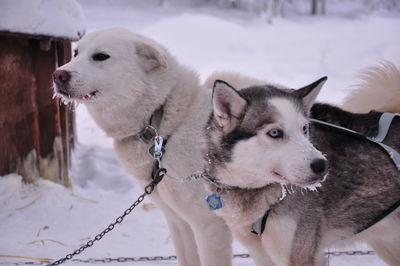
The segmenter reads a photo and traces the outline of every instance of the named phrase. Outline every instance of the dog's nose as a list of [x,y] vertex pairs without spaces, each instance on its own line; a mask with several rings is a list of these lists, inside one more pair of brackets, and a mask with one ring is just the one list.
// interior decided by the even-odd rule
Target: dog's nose
[[69,72],[65,70],[57,70],[53,72],[53,81],[58,84],[63,84],[67,83],[70,79],[70,77],[71,77]]
[[315,174],[322,175],[326,174],[327,170],[328,170],[329,164],[327,160],[325,159],[316,159],[311,162],[310,166],[312,170]]

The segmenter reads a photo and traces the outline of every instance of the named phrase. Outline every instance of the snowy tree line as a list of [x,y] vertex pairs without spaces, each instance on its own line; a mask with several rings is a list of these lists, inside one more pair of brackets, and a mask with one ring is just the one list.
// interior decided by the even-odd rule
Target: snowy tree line
[[320,15],[332,13],[347,13],[354,12],[358,13],[385,12],[393,12],[400,13],[400,0],[154,0],[154,3],[158,5],[209,5],[224,8],[236,9],[263,15],[272,16],[274,17],[295,14],[299,14]]
[[253,13],[254,15],[264,17],[269,21],[275,17],[289,17],[297,15],[303,16],[306,15],[343,15],[348,17],[376,12],[399,15],[400,13],[400,0],[77,0],[80,2],[93,2],[93,4],[103,3],[112,5],[116,2],[127,6],[138,7],[165,7],[169,6],[198,7],[212,7],[224,9],[240,10],[246,12]]
[[400,11],[400,0],[198,0],[198,2],[204,2],[218,5],[219,6],[228,7],[258,12],[269,12],[278,15],[285,15],[285,9],[302,11],[304,13],[313,15],[329,13],[329,6],[335,6],[342,5],[340,6],[358,7],[366,12],[377,10],[387,10],[391,11],[395,10]]

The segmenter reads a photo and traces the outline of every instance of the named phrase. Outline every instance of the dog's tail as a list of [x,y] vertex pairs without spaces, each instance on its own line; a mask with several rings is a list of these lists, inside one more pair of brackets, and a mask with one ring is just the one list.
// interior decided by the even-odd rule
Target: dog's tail
[[343,109],[354,112],[365,113],[374,110],[382,112],[387,112],[400,113],[400,69],[390,62],[385,61],[378,67],[369,68],[360,75],[361,81],[351,93],[346,97],[343,106],[342,104]]

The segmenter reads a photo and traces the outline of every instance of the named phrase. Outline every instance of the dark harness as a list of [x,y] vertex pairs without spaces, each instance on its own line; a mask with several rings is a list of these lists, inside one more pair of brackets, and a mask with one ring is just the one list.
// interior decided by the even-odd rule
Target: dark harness
[[[400,172],[400,153],[393,148],[381,142],[386,138],[386,137],[391,125],[393,120],[396,116],[400,118],[400,114],[388,113],[383,113],[379,120],[379,128],[377,136],[373,137],[368,137],[356,131],[333,124],[315,119],[310,119],[311,122],[320,126],[330,129],[339,133],[363,139],[374,143],[378,145],[384,149]],[[367,229],[380,221],[386,217],[395,213],[400,212],[400,199],[388,209],[375,219],[367,226],[356,231],[354,234],[357,234]],[[270,210],[267,210],[265,214],[253,224],[251,232],[260,236],[261,236],[265,229],[265,227]]]

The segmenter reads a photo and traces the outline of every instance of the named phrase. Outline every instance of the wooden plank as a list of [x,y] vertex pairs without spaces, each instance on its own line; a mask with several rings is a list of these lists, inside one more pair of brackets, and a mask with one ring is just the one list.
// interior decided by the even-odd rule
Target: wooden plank
[[[32,71],[32,63],[30,41],[8,36],[0,36],[0,78],[1,82],[0,89],[0,176],[8,173],[22,171],[22,164],[29,154],[33,154],[33,158],[31,158],[32,168],[37,168],[38,164],[38,160],[34,155],[39,153],[40,147],[40,140],[38,114],[37,106],[35,101],[36,87],[35,85],[36,81]],[[22,173],[27,181],[35,177],[35,169],[32,169],[31,173]]]
[[49,51],[44,51],[40,49],[40,42],[36,40],[31,40],[33,64],[32,67],[32,72],[36,78],[36,85],[37,89],[36,94],[36,98],[39,114],[39,119],[40,137],[41,141],[40,146],[40,154],[42,158],[46,158],[49,154],[53,152],[53,144],[56,137],[61,135],[60,118],[59,105],[52,98],[53,94],[52,85],[52,74],[56,67],[56,50],[54,42]]
[[0,175],[16,172],[24,176],[25,181],[32,181],[39,175],[43,177],[68,186],[70,185],[69,172],[71,153],[75,137],[74,113],[71,106],[60,105],[59,99],[52,99],[53,92],[52,85],[52,74],[56,67],[69,61],[71,54],[71,42],[49,42],[49,45],[42,45],[47,40],[28,39],[11,36],[0,36],[0,78],[2,82],[0,88]]
[[[71,158],[76,133],[75,126],[75,108],[73,104],[67,104],[69,105],[59,104],[60,112],[60,121],[62,136],[63,158],[63,164],[67,170],[71,167]],[[72,57],[71,42],[56,42],[57,62],[57,67],[66,64]],[[68,175],[68,171],[62,174],[64,175],[64,186],[70,186],[69,178],[67,178]]]

